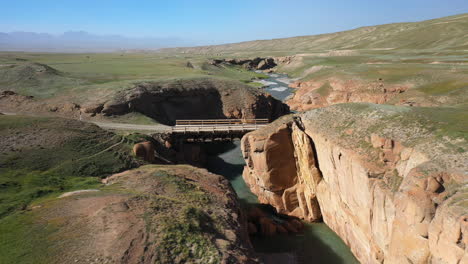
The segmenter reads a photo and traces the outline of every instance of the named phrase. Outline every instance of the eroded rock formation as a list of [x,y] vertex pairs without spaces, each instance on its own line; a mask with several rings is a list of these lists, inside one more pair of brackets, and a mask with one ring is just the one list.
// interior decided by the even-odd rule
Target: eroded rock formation
[[234,65],[241,66],[249,70],[265,70],[273,68],[278,65],[277,64],[274,58],[265,58],[255,57],[257,58],[249,59],[215,59],[208,62],[209,63],[213,65],[221,65],[219,64]]
[[198,119],[221,118],[265,118],[274,119],[290,111],[286,105],[270,96],[254,88],[232,81],[209,79],[195,79],[191,80],[174,81],[163,83],[140,83],[133,88],[120,93],[112,100],[105,103],[101,112],[105,115],[119,115],[134,111],[142,113],[163,123],[172,125],[176,119]]
[[236,118],[266,118],[273,120],[289,112],[289,106],[258,89],[239,82],[212,78],[187,79],[136,83],[130,87],[104,99],[90,99],[80,104],[61,100],[57,98],[48,100],[36,100],[31,97],[22,96],[10,91],[0,93],[0,110],[7,112],[29,112],[79,118],[81,113],[85,119],[104,119],[134,112],[140,113],[164,124],[173,125],[176,119],[213,119]]
[[[59,197],[37,204],[26,213],[31,220],[31,234],[38,238],[34,242],[41,242],[51,246],[43,252],[34,253],[47,263],[188,263],[257,263],[248,238],[246,223],[234,193],[227,180],[220,176],[189,166],[161,166],[149,165],[110,176],[103,181],[109,188],[104,190],[83,190],[64,194]],[[43,230],[43,225],[51,226],[39,234],[37,230]]]
[[246,161],[243,177],[253,192],[258,195],[260,201],[274,206],[279,212],[299,217],[309,221],[322,220],[330,227],[348,244],[357,258],[363,263],[462,263],[468,262],[466,243],[468,234],[467,175],[468,154],[456,149],[453,144],[465,150],[467,142],[459,138],[437,138],[431,131],[431,126],[425,127],[429,123],[416,120],[404,127],[395,118],[404,110],[409,117],[411,108],[367,104],[334,106],[307,112],[296,117],[286,116],[266,128],[247,134],[242,141],[243,154]]
[[[380,104],[384,104],[410,88],[411,84],[393,85],[385,84],[384,80],[377,80],[373,82],[354,80],[345,80],[334,78],[325,80],[296,81],[288,86],[297,89],[293,97],[286,102],[292,110],[299,111],[303,111],[335,104],[354,102],[364,102]],[[415,105],[413,101],[404,100],[400,102],[394,102],[398,104]]]
[[133,152],[135,156],[140,158],[148,162],[153,163],[155,160],[155,149],[152,142],[147,141],[145,142],[138,143],[133,146]]

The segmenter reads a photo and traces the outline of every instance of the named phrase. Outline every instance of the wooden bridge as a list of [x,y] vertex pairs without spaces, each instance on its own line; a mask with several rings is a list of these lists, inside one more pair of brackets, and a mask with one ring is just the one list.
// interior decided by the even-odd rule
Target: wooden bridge
[[270,123],[268,119],[209,119],[207,120],[176,120],[176,125],[171,127],[172,134],[189,142],[196,142],[198,141],[203,142],[221,140],[231,140],[235,138],[241,138],[244,134],[265,126]]
[[172,133],[202,133],[207,132],[215,134],[225,132],[229,133],[230,132],[240,131],[247,132],[255,130],[261,127],[265,126],[269,123],[269,119],[210,119],[206,120],[176,120],[176,125],[172,127]]

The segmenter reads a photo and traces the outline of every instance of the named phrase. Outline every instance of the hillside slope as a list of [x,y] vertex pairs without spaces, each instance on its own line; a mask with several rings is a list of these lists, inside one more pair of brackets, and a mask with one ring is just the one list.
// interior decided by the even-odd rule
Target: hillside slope
[[123,137],[103,130],[92,124],[68,119],[0,115],[0,122],[0,191],[0,219],[6,215],[18,210],[26,208],[30,202],[38,198],[56,194],[64,191],[97,186],[100,178],[136,166],[135,160],[131,155],[131,144]]
[[468,49],[468,36],[467,32],[468,24],[468,14],[452,16],[419,22],[387,24],[383,25],[363,27],[347,31],[326,34],[307,36],[267,40],[259,40],[230,44],[185,48],[163,49],[160,51],[167,52],[200,53],[213,53],[248,52],[259,52],[268,51],[283,52],[287,54],[294,54],[300,52],[339,49],[439,49],[462,50]]

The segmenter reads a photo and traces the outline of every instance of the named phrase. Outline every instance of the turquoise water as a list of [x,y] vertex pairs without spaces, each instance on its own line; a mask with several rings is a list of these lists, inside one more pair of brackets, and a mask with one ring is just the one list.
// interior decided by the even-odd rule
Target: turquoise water
[[[252,244],[257,252],[263,253],[268,263],[307,263],[352,264],[359,263],[355,258],[345,243],[327,226],[323,223],[306,224],[305,230],[302,234],[294,235],[279,235],[272,237],[265,238],[257,237],[252,237]],[[242,173],[245,163],[242,157],[240,147],[240,142],[236,141],[233,143],[227,143],[215,145],[210,148],[212,152],[208,159],[208,163],[207,167],[211,172],[225,176],[231,183],[243,205],[254,204],[258,203],[257,197],[249,190],[242,177]]]

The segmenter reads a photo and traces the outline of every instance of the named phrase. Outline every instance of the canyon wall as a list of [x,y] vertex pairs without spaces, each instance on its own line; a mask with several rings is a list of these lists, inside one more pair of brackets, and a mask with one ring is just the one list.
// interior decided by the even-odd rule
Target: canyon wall
[[[436,138],[420,119],[405,127],[393,119],[406,111],[413,111],[406,107],[382,106],[370,104],[346,104],[314,110],[295,116],[285,116],[268,127],[248,134],[242,139],[242,149],[246,164],[243,176],[253,192],[258,195],[260,202],[273,205],[279,212],[300,217],[308,221],[323,221],[339,235],[362,263],[466,263],[468,256],[466,247],[468,231],[467,180],[467,143],[459,138]],[[404,114],[410,117],[414,116],[409,112]]]
[[274,58],[264,58],[257,57],[253,58],[247,58],[225,59],[216,59],[208,61],[209,64],[217,66],[220,65],[230,65],[241,66],[246,69],[251,70],[265,70],[273,68],[277,66],[276,59]]
[[[383,104],[393,99],[399,95],[405,92],[412,87],[412,84],[386,84],[380,79],[376,81],[350,80],[331,78],[327,80],[296,81],[288,86],[297,89],[294,95],[287,102],[291,109],[297,111],[305,111],[316,108],[340,103],[359,102],[366,102],[379,104]],[[412,99],[408,100],[402,99],[395,104],[410,105],[421,105],[421,103],[414,102]]]
[[143,114],[163,124],[173,125],[177,119],[205,119],[246,118],[266,118],[273,120],[289,112],[289,107],[285,104],[260,90],[237,81],[212,78],[195,78],[191,79],[177,79],[165,81],[141,82],[136,83],[129,87],[104,98],[90,98],[81,103],[76,103],[57,99],[39,100],[29,96],[23,96],[11,91],[0,92],[0,101],[1,111],[9,112],[26,113],[30,112],[77,118],[82,114],[87,119],[105,119],[109,117],[116,117],[134,112]]
[[173,125],[176,119],[201,119],[246,118],[265,118],[274,119],[289,112],[289,108],[281,102],[255,88],[233,81],[204,78],[185,80],[176,80],[167,82],[141,83],[130,89],[122,92],[113,99],[103,104],[101,113],[105,115],[118,115],[133,111],[142,113],[164,124]]

